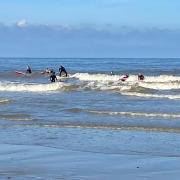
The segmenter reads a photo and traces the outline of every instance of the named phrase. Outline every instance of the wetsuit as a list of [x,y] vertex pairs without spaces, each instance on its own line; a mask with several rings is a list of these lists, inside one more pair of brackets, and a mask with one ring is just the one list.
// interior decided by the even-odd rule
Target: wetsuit
[[64,67],[62,65],[59,69],[59,73],[60,71],[59,76],[63,75],[61,74],[64,73],[65,73],[66,78],[67,77],[67,73]]
[[30,69],[29,65],[26,71],[27,73],[31,74],[32,72],[31,67]]
[[144,76],[141,74],[139,75],[138,76],[138,80],[144,80]]
[[55,82],[57,79],[56,75],[54,74],[53,73],[50,77],[50,81],[53,82]]

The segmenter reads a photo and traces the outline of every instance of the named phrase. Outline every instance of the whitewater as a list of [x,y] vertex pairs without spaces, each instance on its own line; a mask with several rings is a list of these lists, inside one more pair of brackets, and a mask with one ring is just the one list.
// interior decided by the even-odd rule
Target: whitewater
[[[0,81],[0,91],[24,92],[52,92],[77,90],[84,90],[88,89],[94,91],[98,90],[105,91],[117,92],[123,95],[132,96],[137,96],[147,98],[151,97],[154,98],[163,98],[176,99],[180,99],[180,95],[175,95],[173,90],[180,91],[180,76],[165,75],[155,76],[145,76],[145,80],[139,80],[137,75],[130,74],[128,78],[124,81],[120,81],[124,75],[113,75],[103,74],[97,73],[99,74],[81,73],[76,73],[74,74],[70,74],[68,78],[62,80],[61,77],[57,76],[59,82],[53,83],[48,82],[44,83],[26,83],[6,81]],[[43,75],[39,75],[39,79],[43,77]],[[38,78],[36,75],[36,79]],[[156,90],[158,91],[151,91]]]

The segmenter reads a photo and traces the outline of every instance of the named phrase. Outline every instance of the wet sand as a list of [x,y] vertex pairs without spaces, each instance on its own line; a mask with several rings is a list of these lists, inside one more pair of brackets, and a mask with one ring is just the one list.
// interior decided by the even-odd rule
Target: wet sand
[[1,144],[0,153],[0,179],[29,179],[55,179],[80,180],[78,179],[87,180],[110,180],[108,179],[117,180],[121,179],[132,180],[145,180],[149,179],[158,180],[179,180],[180,174],[180,157],[167,157],[153,156],[141,155],[107,154],[96,153],[75,151],[45,147],[39,146],[17,145]]

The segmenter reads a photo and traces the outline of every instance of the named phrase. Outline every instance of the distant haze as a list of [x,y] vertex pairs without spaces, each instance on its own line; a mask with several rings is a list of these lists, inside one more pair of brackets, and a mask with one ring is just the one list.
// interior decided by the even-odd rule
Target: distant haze
[[180,2],[176,0],[172,2],[164,0],[146,2],[141,0],[111,0],[113,1],[104,0],[100,1],[96,0],[89,0],[82,2],[78,0],[74,1],[70,0],[66,1],[64,0],[60,1],[56,0],[49,1],[45,0],[33,0],[26,2],[19,0],[12,1],[8,0],[4,1],[0,1],[0,57],[166,57],[180,57],[180,25],[179,21],[180,15],[179,11],[180,7]]

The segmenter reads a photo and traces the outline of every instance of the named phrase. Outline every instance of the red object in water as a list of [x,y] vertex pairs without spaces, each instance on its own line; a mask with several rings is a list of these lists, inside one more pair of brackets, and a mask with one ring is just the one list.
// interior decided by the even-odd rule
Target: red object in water
[[121,81],[125,81],[129,76],[130,75],[125,75],[121,78],[120,79]]

